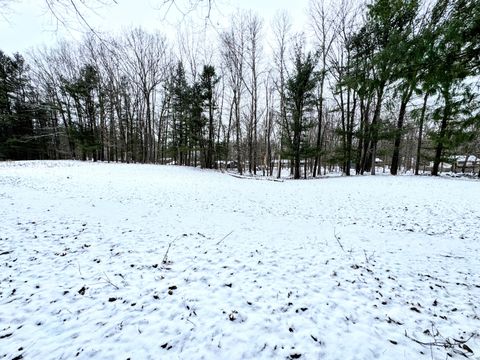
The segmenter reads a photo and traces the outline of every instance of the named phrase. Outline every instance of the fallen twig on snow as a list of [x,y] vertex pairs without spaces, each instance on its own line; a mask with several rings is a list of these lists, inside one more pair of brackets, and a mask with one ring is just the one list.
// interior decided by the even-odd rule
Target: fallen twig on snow
[[[167,264],[168,262],[168,254],[171,247],[171,246],[183,235],[181,235],[177,237],[168,244],[168,247],[164,255],[162,262],[163,264]],[[182,236],[186,236],[186,234],[185,234]]]
[[346,252],[341,242],[340,241],[340,237],[336,234],[335,227],[334,229],[334,236],[342,250],[342,251]]
[[461,355],[465,357],[469,357],[469,355],[473,355],[473,351],[466,343],[475,336],[478,334],[472,333],[468,339],[464,340],[460,340],[453,338],[442,338],[437,340],[437,336],[439,334],[437,329],[436,335],[432,334],[434,341],[428,342],[421,341],[415,338],[408,335],[405,329],[405,336],[409,339],[423,346],[427,346],[431,348],[434,347],[447,349],[453,351],[453,353]]
[[221,239],[220,241],[215,244],[218,245],[221,243],[229,236],[235,231],[233,230],[230,232]]
[[109,278],[107,274],[104,271],[103,273],[105,276],[104,280],[108,283],[114,287],[118,290],[120,288],[112,282]]
[[367,251],[364,249],[365,260],[368,265],[374,256],[375,255],[375,251],[373,251],[373,253],[369,256],[367,255]]
[[164,255],[162,262],[163,264],[167,264],[168,260],[168,253],[173,242],[173,241],[168,244],[168,247]]

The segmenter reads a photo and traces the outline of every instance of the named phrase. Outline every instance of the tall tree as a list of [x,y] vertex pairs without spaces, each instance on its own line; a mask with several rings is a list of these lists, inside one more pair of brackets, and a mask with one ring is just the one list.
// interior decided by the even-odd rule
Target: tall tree
[[289,129],[287,120],[286,101],[286,79],[287,75],[286,64],[286,55],[290,38],[291,22],[287,12],[280,12],[276,14],[272,25],[274,29],[275,37],[274,61],[275,65],[275,70],[277,74],[275,84],[279,97],[278,124],[280,128],[278,160],[277,165],[277,178],[281,178],[282,164],[283,141],[288,135]]
[[202,95],[208,116],[207,145],[205,160],[205,168],[213,168],[214,166],[215,152],[214,154],[215,134],[214,112],[216,106],[214,96],[215,92],[215,88],[220,79],[216,76],[215,68],[211,65],[205,65],[201,75],[201,83]]
[[[425,49],[425,45],[421,37],[421,28],[424,23],[417,19],[419,11],[419,1],[406,2],[405,7],[406,18],[403,25],[403,29],[399,31],[396,44],[396,50],[393,54],[397,59],[397,66],[394,71],[393,79],[399,81],[397,88],[400,99],[400,105],[394,138],[394,146],[390,171],[392,175],[397,175],[399,167],[400,157],[400,147],[403,134],[404,123],[407,111],[407,106],[417,87],[419,80],[418,74],[422,64],[423,56]],[[417,34],[414,29],[418,29]]]
[[331,9],[327,8],[324,2],[319,0],[315,0],[310,3],[310,14],[313,31],[315,38],[315,44],[319,59],[319,70],[318,72],[319,78],[317,90],[317,127],[315,156],[313,170],[313,177],[316,177],[317,171],[320,167],[320,162],[322,143],[322,138],[324,111],[324,94],[328,68],[328,58],[331,52],[335,37],[334,21]]
[[311,126],[305,116],[305,112],[311,108],[315,97],[314,90],[317,84],[318,79],[315,73],[316,59],[311,53],[304,54],[304,47],[301,42],[297,42],[294,51],[294,67],[291,75],[286,82],[287,106],[288,114],[290,118],[287,124],[286,134],[288,134],[288,146],[289,144],[288,154],[292,159],[294,163],[294,179],[300,179],[300,173],[301,159],[307,158],[303,154],[307,151],[308,147],[306,140],[307,131]]
[[0,158],[17,160],[26,159],[34,159],[45,156],[40,140],[35,133],[37,124],[45,123],[45,113],[41,111],[40,104],[37,99],[31,83],[29,72],[29,68],[24,59],[19,53],[15,54],[11,57],[0,51]]
[[432,175],[439,175],[440,167],[445,150],[458,144],[453,137],[454,133],[463,128],[461,122],[477,114],[467,114],[462,110],[474,100],[476,94],[471,91],[471,85],[464,81],[478,70],[478,41],[474,41],[471,37],[473,29],[479,28],[480,11],[478,3],[465,0],[458,1],[448,0],[438,0],[433,10],[439,20],[436,27],[432,30],[436,45],[432,50],[429,61],[431,71],[443,104],[434,114],[434,118],[439,124],[439,129],[433,138],[435,145],[435,151]]
[[245,54],[247,37],[246,32],[246,23],[245,14],[241,13],[237,13],[232,19],[232,23],[229,30],[221,34],[222,56],[226,64],[232,96],[231,117],[233,118],[235,138],[236,165],[239,173],[243,174],[242,158],[241,137],[242,96],[244,91],[244,78]]
[[246,87],[250,94],[250,112],[248,128],[248,149],[249,173],[256,174],[257,165],[258,137],[257,131],[258,127],[258,87],[260,71],[259,70],[259,62],[261,54],[261,45],[260,40],[262,28],[262,20],[255,14],[249,13],[247,17],[247,49],[248,54],[246,57],[250,73],[250,81]]
[[335,29],[337,35],[334,39],[332,51],[329,55],[330,59],[333,77],[336,82],[333,95],[338,109],[336,112],[340,114],[340,123],[337,128],[337,132],[341,139],[341,155],[335,158],[342,162],[342,169],[347,176],[350,176],[350,172],[352,160],[353,144],[353,134],[355,122],[355,113],[357,102],[357,93],[355,90],[355,82],[351,81],[351,73],[359,69],[354,67],[353,62],[353,57],[354,49],[350,44],[352,35],[356,29],[355,16],[355,9],[349,1],[342,1],[337,15]]
[[[417,0],[376,0],[368,6],[366,23],[351,40],[357,44],[371,44],[363,51],[359,51],[370,63],[370,71],[369,75],[371,88],[375,96],[375,103],[372,120],[369,125],[365,142],[365,147],[368,151],[368,158],[365,152],[366,166],[371,169],[372,176],[375,174],[375,163],[381,125],[382,107],[387,87],[394,79],[394,71],[397,65],[397,58],[398,44],[404,39],[406,30],[415,18],[417,5]],[[360,74],[360,81],[362,81],[363,74]]]

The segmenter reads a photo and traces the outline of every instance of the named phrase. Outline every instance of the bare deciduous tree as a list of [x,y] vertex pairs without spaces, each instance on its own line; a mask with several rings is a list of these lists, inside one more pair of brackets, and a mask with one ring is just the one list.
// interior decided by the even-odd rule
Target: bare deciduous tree
[[234,121],[235,145],[237,165],[237,169],[240,174],[243,174],[241,140],[241,135],[242,95],[244,88],[244,76],[245,54],[247,35],[247,31],[245,15],[241,13],[237,13],[232,19],[232,23],[229,30],[221,34],[222,56],[225,63],[229,78],[229,83],[232,93],[231,117]]
[[246,61],[249,68],[250,74],[248,83],[244,80],[247,89],[250,94],[250,111],[249,122],[247,128],[248,157],[249,165],[249,173],[256,174],[257,163],[258,141],[257,131],[258,125],[258,85],[260,72],[258,68],[262,50],[260,40],[262,28],[262,21],[257,15],[250,12],[247,16],[247,52]]
[[324,104],[324,96],[325,84],[329,66],[328,59],[335,37],[335,20],[333,16],[333,10],[330,8],[326,8],[324,1],[319,0],[315,0],[310,3],[310,17],[312,29],[315,36],[315,45],[319,59],[319,80],[317,88],[317,100],[316,104],[317,110],[317,123],[316,146],[316,154],[313,169],[313,177],[316,177],[318,168],[318,173],[320,173],[321,161],[320,163],[323,132]]
[[276,14],[273,23],[273,27],[275,36],[274,55],[274,61],[276,66],[277,78],[275,82],[275,86],[279,95],[280,102],[279,105],[279,119],[278,121],[281,129],[280,134],[280,143],[278,155],[277,172],[277,178],[281,178],[282,160],[281,154],[282,152],[282,143],[284,135],[283,132],[288,130],[286,114],[286,54],[289,41],[291,26],[291,21],[287,12],[283,11]]
[[144,104],[144,118],[140,117],[141,126],[145,129],[143,141],[145,142],[143,157],[144,161],[149,162],[153,160],[154,156],[155,137],[154,130],[155,122],[154,118],[155,114],[155,104],[154,97],[157,86],[165,79],[167,70],[166,45],[166,41],[164,37],[158,33],[149,33],[137,28],[129,32],[125,39],[125,46],[121,49],[123,61],[123,65],[127,67],[124,71],[133,83],[138,85],[143,96]]

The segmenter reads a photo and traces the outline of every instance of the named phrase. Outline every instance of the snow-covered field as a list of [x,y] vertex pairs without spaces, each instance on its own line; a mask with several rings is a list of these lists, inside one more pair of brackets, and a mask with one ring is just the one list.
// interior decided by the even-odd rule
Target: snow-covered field
[[277,182],[240,179],[212,171],[166,166],[99,164],[76,162],[21,162],[0,164],[0,359],[128,359],[444,359],[448,357],[480,359],[480,182],[474,181],[408,176],[377,176]]

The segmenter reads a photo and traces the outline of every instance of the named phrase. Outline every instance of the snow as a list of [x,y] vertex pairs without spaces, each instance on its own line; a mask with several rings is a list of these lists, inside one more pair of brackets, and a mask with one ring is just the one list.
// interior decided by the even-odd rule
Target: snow
[[[37,161],[0,164],[0,358],[13,359],[87,359],[259,359],[284,358],[319,359],[428,359],[463,358],[462,354],[480,360],[480,257],[480,187],[478,181],[406,176],[373,176],[283,182],[259,181],[232,177],[218,172],[170,166]],[[415,341],[439,344],[432,347]]]

